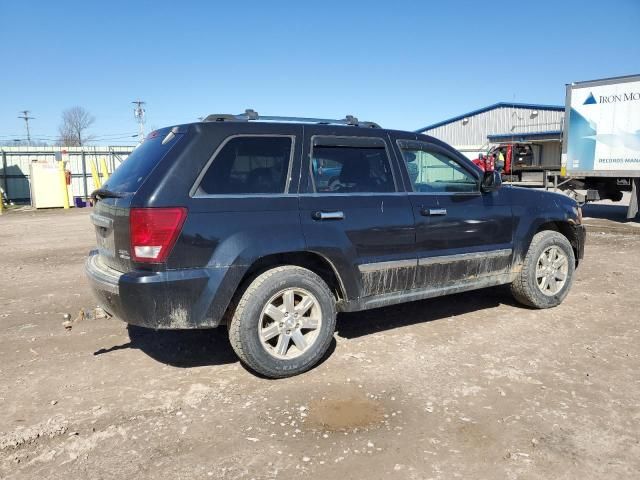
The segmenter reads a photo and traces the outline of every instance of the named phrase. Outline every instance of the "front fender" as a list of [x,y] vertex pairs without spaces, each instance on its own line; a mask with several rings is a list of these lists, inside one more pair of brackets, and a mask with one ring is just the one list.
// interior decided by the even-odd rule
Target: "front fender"
[[512,188],[512,206],[514,218],[514,264],[521,264],[524,260],[533,237],[543,225],[553,223],[557,225],[565,224],[571,226],[578,225],[580,221],[578,214],[578,204],[570,198],[562,194],[517,188]]

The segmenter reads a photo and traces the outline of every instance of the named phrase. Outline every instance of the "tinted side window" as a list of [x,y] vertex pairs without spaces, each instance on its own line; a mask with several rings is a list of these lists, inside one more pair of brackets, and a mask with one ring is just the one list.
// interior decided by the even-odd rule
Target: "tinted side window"
[[284,193],[286,187],[293,141],[291,137],[279,137],[245,136],[233,138],[226,143],[213,159],[198,188],[198,194],[247,194]]
[[413,187],[414,192],[472,192],[479,191],[478,180],[455,160],[440,152],[430,150],[424,147],[401,144],[400,147],[407,170]]
[[163,129],[152,133],[139,145],[132,152],[115,170],[103,187],[114,192],[123,193],[135,193],[160,161],[182,138],[180,134],[167,141],[164,140],[171,129]]
[[368,145],[341,145],[337,142],[314,142],[311,165],[312,175],[315,192],[331,194],[338,193],[395,192],[395,186],[387,151],[383,142],[378,140],[372,142]]

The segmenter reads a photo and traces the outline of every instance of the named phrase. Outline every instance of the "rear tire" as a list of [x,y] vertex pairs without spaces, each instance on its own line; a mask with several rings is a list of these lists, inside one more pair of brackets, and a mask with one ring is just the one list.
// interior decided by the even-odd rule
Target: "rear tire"
[[567,238],[563,235],[554,231],[546,230],[537,233],[533,238],[523,264],[522,269],[511,285],[511,291],[514,298],[519,302],[528,306],[541,309],[554,307],[560,304],[567,295],[572,284],[575,268],[575,257],[573,249]]
[[326,284],[318,275],[306,269],[295,266],[281,266],[269,270],[256,277],[249,285],[242,295],[234,312],[229,325],[229,339],[234,350],[242,362],[251,369],[265,377],[278,378],[293,376],[309,370],[320,361],[330,346],[335,328],[336,317],[335,298]]

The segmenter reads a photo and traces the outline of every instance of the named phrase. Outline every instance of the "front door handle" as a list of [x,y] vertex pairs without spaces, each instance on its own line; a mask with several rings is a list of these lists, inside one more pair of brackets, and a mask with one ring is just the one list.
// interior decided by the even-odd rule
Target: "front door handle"
[[447,215],[447,210],[445,209],[432,209],[422,208],[420,211],[421,215],[426,216],[442,216]]
[[315,220],[340,220],[344,219],[344,213],[341,211],[332,211],[328,212],[322,211],[317,211],[312,214],[312,218]]

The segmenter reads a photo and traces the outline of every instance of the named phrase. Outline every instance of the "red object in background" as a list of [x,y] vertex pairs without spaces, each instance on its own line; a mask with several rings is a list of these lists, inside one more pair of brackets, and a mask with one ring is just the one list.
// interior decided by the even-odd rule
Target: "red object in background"
[[502,152],[502,156],[504,164],[498,167],[502,169],[501,172],[505,174],[511,174],[512,170],[514,153],[514,146],[519,144],[501,144],[492,148],[487,155],[472,160],[472,162],[482,169],[484,171],[491,171],[495,170],[496,164],[500,152]]
[[505,160],[504,172],[507,174],[511,174],[512,165],[513,149],[513,145],[508,143],[507,147],[507,151],[505,156],[504,154]]
[[493,156],[490,156],[485,159],[485,163],[486,167],[485,166],[485,171],[494,171],[495,169],[495,156],[491,155]]
[[484,158],[476,158],[471,161],[483,171],[487,171],[485,169],[485,165]]
[[495,171],[495,156],[491,154],[479,157],[471,161],[480,168],[483,172],[490,171]]
[[72,177],[71,171],[67,170],[65,170],[65,177],[67,186],[71,185],[71,181]]

